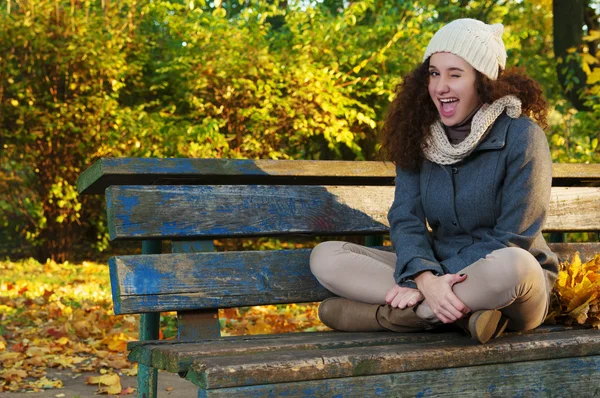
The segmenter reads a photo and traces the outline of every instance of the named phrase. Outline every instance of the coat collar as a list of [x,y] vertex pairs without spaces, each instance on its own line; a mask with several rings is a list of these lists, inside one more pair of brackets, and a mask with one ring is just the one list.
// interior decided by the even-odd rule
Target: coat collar
[[490,127],[491,131],[487,134],[481,143],[477,146],[473,152],[483,150],[487,150],[502,149],[506,144],[506,138],[509,126],[510,126],[512,118],[507,115],[506,113],[502,113],[494,123]]

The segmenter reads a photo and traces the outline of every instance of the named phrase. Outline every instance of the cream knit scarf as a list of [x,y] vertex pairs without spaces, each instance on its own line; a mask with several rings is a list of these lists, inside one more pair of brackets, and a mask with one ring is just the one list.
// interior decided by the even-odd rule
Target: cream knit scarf
[[451,145],[440,120],[437,120],[431,127],[431,135],[428,141],[428,147],[423,149],[425,157],[432,162],[443,165],[448,165],[456,163],[460,161],[470,154],[477,146],[481,142],[489,128],[505,110],[508,116],[512,118],[518,118],[521,114],[521,101],[515,96],[509,95],[499,99],[490,105],[485,103],[474,116],[472,122],[470,134],[458,145]]

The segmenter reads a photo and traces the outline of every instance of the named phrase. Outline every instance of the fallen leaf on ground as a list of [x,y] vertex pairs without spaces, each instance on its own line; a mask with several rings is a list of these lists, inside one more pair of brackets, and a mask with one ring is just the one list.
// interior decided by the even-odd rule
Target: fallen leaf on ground
[[17,369],[8,369],[1,373],[0,374],[0,378],[1,378],[9,382],[14,381],[19,381],[27,377],[27,372]]
[[96,385],[100,386],[97,392],[101,394],[105,393],[114,395],[119,394],[122,390],[120,380],[120,376],[115,373],[98,376],[90,376],[85,379],[85,384]]
[[135,392],[136,390],[132,387],[128,387],[124,389],[123,388],[121,392],[120,391],[120,395],[129,395]]

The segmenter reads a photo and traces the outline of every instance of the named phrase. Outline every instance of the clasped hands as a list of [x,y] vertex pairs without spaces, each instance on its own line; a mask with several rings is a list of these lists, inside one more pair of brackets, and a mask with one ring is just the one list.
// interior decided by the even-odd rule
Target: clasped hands
[[401,309],[412,307],[425,300],[438,319],[444,323],[452,323],[472,311],[454,294],[452,288],[455,284],[463,282],[467,277],[465,274],[448,274],[440,276],[436,276],[428,270],[415,277],[415,281],[417,285],[417,289],[396,285],[389,290],[386,295],[386,302],[393,307],[397,307]]

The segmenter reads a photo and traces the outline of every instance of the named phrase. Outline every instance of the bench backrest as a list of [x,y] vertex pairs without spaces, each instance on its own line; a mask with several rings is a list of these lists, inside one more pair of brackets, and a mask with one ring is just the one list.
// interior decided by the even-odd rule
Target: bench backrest
[[[172,240],[187,253],[112,257],[110,261],[111,282],[116,313],[129,313],[222,308],[250,305],[319,301],[331,295],[312,277],[308,265],[310,249],[263,251],[188,253],[216,238],[305,235],[383,235],[388,233],[387,211],[392,203],[394,193],[393,180],[395,171],[392,165],[379,162],[272,161],[178,159],[102,159],[80,178],[80,191],[86,193],[106,191],[108,223],[111,240]],[[554,166],[552,200],[545,232],[600,231],[600,165],[558,165]],[[556,245],[551,247],[564,259],[578,249],[584,255],[600,249],[600,244]]]

